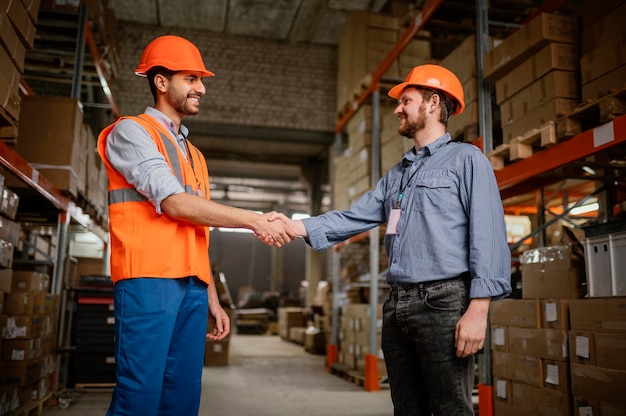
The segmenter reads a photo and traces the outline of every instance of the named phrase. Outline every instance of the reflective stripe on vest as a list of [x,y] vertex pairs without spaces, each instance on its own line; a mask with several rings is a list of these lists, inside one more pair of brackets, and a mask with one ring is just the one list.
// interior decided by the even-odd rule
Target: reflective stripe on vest
[[[195,194],[193,187],[191,185],[185,184],[184,179],[183,172],[178,155],[176,145],[162,132],[158,129],[155,128],[163,143],[173,171],[180,184],[184,184],[185,191],[186,193]],[[126,202],[147,202],[148,200],[145,196],[141,194],[134,188],[125,188],[113,190],[108,192],[108,201],[109,205]],[[150,123],[149,119],[139,116],[141,118],[149,123]]]

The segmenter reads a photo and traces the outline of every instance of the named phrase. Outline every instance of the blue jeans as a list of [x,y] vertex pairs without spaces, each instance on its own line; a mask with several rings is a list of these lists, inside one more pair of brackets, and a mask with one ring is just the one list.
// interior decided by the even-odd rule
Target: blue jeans
[[106,416],[163,416],[198,415],[208,314],[208,302],[207,285],[195,277],[177,279],[155,278],[141,278],[121,280],[115,284],[114,293],[115,329],[115,353],[117,381]]
[[455,344],[455,325],[467,308],[469,301],[469,281],[460,277],[453,279],[392,288],[383,308],[382,347],[386,364],[395,416],[449,416],[474,415],[471,392],[474,384],[474,357],[457,358]]

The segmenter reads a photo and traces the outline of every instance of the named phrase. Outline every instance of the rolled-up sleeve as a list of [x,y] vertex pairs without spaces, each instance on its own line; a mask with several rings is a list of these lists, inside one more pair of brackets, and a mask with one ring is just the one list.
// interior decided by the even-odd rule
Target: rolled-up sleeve
[[111,132],[106,142],[107,157],[113,167],[125,177],[128,182],[132,185],[155,206],[156,212],[162,213],[161,202],[167,197],[184,192],[184,188],[173,174],[170,167],[165,158],[158,150],[148,132],[137,123],[127,118],[119,122]]

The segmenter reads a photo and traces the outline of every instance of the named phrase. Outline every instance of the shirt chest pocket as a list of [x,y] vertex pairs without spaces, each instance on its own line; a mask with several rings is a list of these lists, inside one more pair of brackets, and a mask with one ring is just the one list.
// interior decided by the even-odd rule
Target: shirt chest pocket
[[447,178],[425,178],[417,181],[415,191],[415,203],[418,211],[426,213],[443,213],[447,212],[452,197],[453,181]]

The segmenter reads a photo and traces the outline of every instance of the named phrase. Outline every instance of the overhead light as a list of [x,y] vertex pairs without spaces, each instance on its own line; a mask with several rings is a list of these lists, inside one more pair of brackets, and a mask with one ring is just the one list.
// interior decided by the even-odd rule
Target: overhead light
[[587,213],[594,211],[597,211],[599,208],[599,204],[596,202],[593,203],[574,208],[569,211],[570,215],[579,215]]

